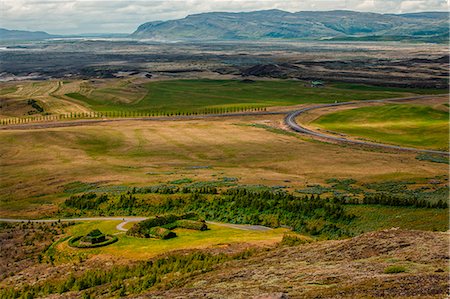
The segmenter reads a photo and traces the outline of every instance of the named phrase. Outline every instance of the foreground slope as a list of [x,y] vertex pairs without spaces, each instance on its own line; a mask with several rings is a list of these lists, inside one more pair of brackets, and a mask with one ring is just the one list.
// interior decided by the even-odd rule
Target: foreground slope
[[335,241],[325,241],[291,247],[283,247],[262,253],[247,260],[231,262],[212,272],[198,276],[181,287],[163,291],[153,292],[139,298],[159,297],[176,298],[256,298],[282,298],[283,293],[287,298],[366,298],[381,297],[410,298],[414,297],[445,298],[448,288],[448,273],[447,262],[449,258],[448,249],[449,244],[448,233],[443,233],[390,229],[381,231],[368,233],[350,239]]

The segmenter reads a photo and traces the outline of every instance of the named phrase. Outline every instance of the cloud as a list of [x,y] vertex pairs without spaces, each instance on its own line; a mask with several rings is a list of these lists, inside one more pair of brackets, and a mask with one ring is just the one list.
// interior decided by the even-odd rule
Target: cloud
[[164,20],[182,18],[189,14],[216,11],[226,11],[231,12],[273,9],[280,9],[292,12],[306,10],[328,10],[343,9],[387,13],[400,13],[420,11],[442,11],[448,9],[450,0],[347,0],[340,1],[328,0],[178,0],[43,0],[0,0],[0,27],[28,30],[41,30],[53,33],[66,34],[96,32],[119,32],[128,33],[134,31],[137,26],[147,21]]

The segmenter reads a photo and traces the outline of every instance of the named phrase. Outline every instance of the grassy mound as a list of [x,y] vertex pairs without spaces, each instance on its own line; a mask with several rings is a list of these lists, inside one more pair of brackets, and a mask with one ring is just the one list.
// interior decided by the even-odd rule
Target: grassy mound
[[81,248],[94,248],[101,247],[114,243],[118,241],[118,237],[113,235],[104,235],[105,239],[105,240],[101,242],[95,243],[84,242],[83,239],[87,236],[77,236],[70,239],[68,243],[70,247]]
[[203,231],[207,229],[207,225],[203,222],[191,220],[197,218],[197,216],[194,212],[180,215],[168,214],[163,216],[159,216],[142,221],[137,223],[127,231],[127,235],[132,236],[143,238],[155,238],[166,239],[176,237],[175,233],[171,232],[171,230],[179,227]]

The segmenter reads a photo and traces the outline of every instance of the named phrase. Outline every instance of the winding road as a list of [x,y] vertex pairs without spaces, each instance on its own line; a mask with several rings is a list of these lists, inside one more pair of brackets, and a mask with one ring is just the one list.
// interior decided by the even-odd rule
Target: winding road
[[0,126],[0,130],[21,130],[71,127],[95,124],[130,121],[165,121],[188,120],[199,120],[203,119],[248,116],[275,115],[283,115],[287,114],[284,120],[286,126],[293,131],[311,136],[311,137],[334,142],[341,142],[349,144],[404,151],[428,153],[442,155],[449,155],[449,153],[444,151],[422,149],[365,141],[361,141],[344,138],[322,133],[312,130],[300,125],[296,121],[297,117],[306,112],[317,109],[350,105],[371,103],[402,102],[418,100],[423,100],[436,98],[436,95],[425,95],[423,96],[416,96],[400,98],[392,98],[376,100],[366,100],[315,105],[307,107],[289,112],[283,111],[272,111],[250,112],[216,114],[181,116],[121,118],[111,119],[90,119],[67,121],[50,122],[42,123],[31,123]]
[[444,151],[420,149],[400,146],[378,143],[363,141],[353,140],[327,134],[326,134],[312,130],[300,125],[296,121],[297,117],[306,112],[317,109],[349,105],[371,103],[398,102],[429,99],[437,96],[413,96],[415,97],[374,100],[357,101],[326,104],[317,105],[304,108],[290,112],[288,114],[285,118],[285,123],[291,130],[318,138],[336,142],[342,142],[356,145],[360,145],[380,148],[404,151],[418,152],[445,155],[449,155],[449,153]]
[[[24,223],[28,222],[39,223],[65,222],[70,222],[93,221],[122,221],[116,227],[117,230],[121,232],[125,232],[129,230],[124,227],[127,223],[132,222],[137,222],[142,221],[148,219],[148,217],[141,217],[137,216],[135,217],[126,216],[122,217],[95,217],[77,218],[55,219],[24,219],[4,218],[0,218],[0,222],[19,223],[23,222]],[[250,231],[268,231],[273,229],[268,227],[259,225],[236,224],[216,222],[206,221],[207,224],[215,225],[220,226],[236,229]]]

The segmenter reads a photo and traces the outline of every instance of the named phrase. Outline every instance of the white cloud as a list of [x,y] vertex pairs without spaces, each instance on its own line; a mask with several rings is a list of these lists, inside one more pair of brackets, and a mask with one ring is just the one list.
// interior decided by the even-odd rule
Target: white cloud
[[333,0],[164,0],[46,0],[0,0],[0,27],[29,30],[42,30],[52,33],[120,32],[133,32],[138,25],[148,21],[182,18],[189,14],[214,11],[227,11],[232,12],[271,9],[276,8],[293,12],[304,10],[329,10],[342,9],[388,13],[399,13],[419,11],[442,11],[448,9],[450,0],[346,0],[339,1]]

